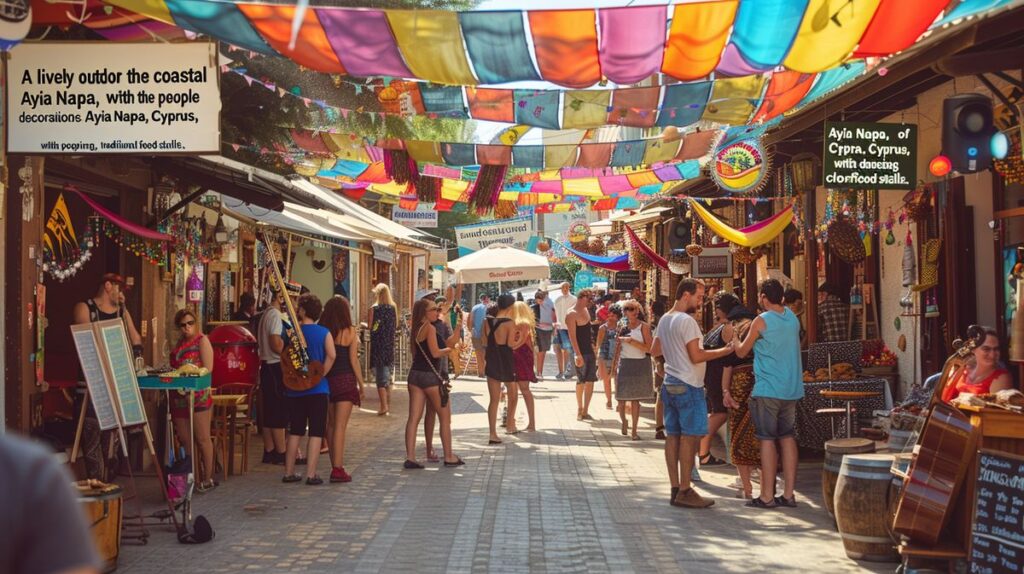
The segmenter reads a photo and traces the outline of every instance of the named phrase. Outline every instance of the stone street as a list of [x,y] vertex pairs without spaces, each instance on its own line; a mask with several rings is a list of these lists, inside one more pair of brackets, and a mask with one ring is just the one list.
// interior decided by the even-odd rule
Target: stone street
[[[377,417],[375,392],[352,417],[345,464],[355,481],[314,487],[281,483],[282,467],[254,463],[246,476],[233,476],[210,493],[195,496],[194,511],[208,517],[217,533],[214,542],[198,546],[181,545],[168,529],[155,528],[148,546],[123,545],[119,573],[140,574],[179,572],[579,572],[584,574],[635,572],[889,572],[895,565],[859,564],[845,557],[841,541],[820,504],[820,462],[801,464],[797,489],[798,509],[758,510],[745,508],[731,485],[736,477],[731,466],[704,469],[699,490],[717,499],[714,507],[702,511],[670,507],[661,441],[655,440],[651,405],[644,405],[640,442],[621,435],[616,413],[605,408],[604,396],[597,390],[591,411],[596,421],[579,423],[575,416],[574,383],[548,379],[536,386],[538,431],[503,437],[502,446],[487,446],[486,385],[478,379],[463,376],[453,384],[455,450],[468,464],[455,469],[429,463],[424,471],[403,470],[407,393],[403,384],[395,387],[392,416]],[[320,473],[326,480],[330,464],[321,457]],[[253,436],[253,459],[262,443]],[[524,429],[525,411],[516,418]]]

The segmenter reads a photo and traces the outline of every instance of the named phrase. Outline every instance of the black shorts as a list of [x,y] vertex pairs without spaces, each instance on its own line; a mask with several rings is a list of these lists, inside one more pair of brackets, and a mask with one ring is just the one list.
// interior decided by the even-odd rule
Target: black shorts
[[728,411],[724,404],[724,393],[721,384],[713,383],[709,385],[705,385],[707,409],[709,414],[723,413],[727,413]]
[[296,436],[304,436],[307,431],[307,422],[310,437],[324,438],[326,432],[329,398],[328,394],[314,394],[297,397],[288,397],[286,401],[288,406],[289,422],[289,434]]
[[577,379],[577,384],[591,383],[596,382],[598,378],[597,373],[597,357],[593,354],[581,355],[583,366],[576,368]]
[[413,386],[424,389],[441,385],[441,381],[435,373],[431,371],[410,370],[407,379],[407,383],[409,386]]
[[283,429],[288,427],[289,415],[284,392],[282,368],[280,363],[270,363],[262,362],[260,372],[260,386],[261,402],[259,416],[260,428]]

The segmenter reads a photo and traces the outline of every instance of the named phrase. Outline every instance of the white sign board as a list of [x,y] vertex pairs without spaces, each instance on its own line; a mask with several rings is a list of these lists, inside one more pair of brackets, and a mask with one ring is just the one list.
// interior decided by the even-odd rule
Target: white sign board
[[57,43],[23,43],[11,50],[7,65],[7,106],[8,152],[35,154],[146,154],[220,153],[219,119],[221,106],[216,44],[204,42],[174,44],[156,43],[133,44],[94,42],[85,43],[61,42]]
[[395,222],[407,227],[422,228],[436,228],[438,225],[438,213],[435,208],[433,203],[421,203],[413,210],[408,210],[397,207],[393,208],[391,220]]
[[462,226],[458,226],[454,228],[460,255],[476,251],[493,243],[499,243],[519,249],[526,249],[531,239],[534,235],[534,223],[532,215],[496,221],[489,221]]

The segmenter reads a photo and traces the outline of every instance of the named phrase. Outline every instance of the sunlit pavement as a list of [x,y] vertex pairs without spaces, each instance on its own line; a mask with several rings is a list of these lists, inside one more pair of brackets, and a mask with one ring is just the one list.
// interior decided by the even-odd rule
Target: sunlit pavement
[[[355,478],[350,484],[281,484],[282,467],[254,463],[248,475],[231,477],[212,492],[196,496],[195,511],[208,517],[217,533],[214,542],[197,546],[181,545],[168,530],[155,530],[148,546],[122,546],[120,571],[135,574],[173,572],[577,572],[589,574],[604,572],[890,572],[895,565],[859,564],[846,558],[840,540],[820,504],[820,464],[801,465],[797,491],[798,509],[748,510],[731,485],[736,475],[729,466],[704,469],[699,490],[717,501],[712,509],[694,510],[670,507],[661,441],[655,440],[651,408],[645,405],[640,442],[621,435],[617,414],[607,409],[599,389],[590,410],[596,421],[577,422],[573,383],[549,378],[536,386],[538,431],[503,436],[503,445],[487,446],[486,384],[472,376],[456,380],[453,394],[455,449],[467,464],[455,469],[429,463],[426,470],[402,470],[407,394],[403,384],[394,390],[392,415],[378,418],[376,393],[369,387],[366,401],[351,421],[345,467]],[[326,479],[331,469],[325,457],[321,459],[320,474]],[[260,440],[253,436],[253,459],[259,461]],[[520,401],[519,428],[526,428],[526,416]],[[425,463],[421,430],[418,452]]]

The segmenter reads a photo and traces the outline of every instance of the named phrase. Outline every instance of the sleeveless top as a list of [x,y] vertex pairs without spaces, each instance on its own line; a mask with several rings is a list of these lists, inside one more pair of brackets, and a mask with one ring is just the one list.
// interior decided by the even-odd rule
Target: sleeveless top
[[333,377],[345,374],[355,374],[351,363],[350,354],[350,345],[340,345],[335,342],[334,346],[336,354],[335,360],[326,376]]
[[593,331],[590,324],[585,324],[583,325],[576,325],[576,336],[581,355],[588,356],[594,354],[593,335]]
[[755,385],[751,396],[784,400],[797,400],[803,398],[804,394],[799,334],[800,324],[798,319],[788,307],[783,312],[765,311],[758,316],[767,324],[754,344],[755,355],[754,362]]
[[997,368],[984,379],[973,383],[969,381],[967,369],[963,369],[952,383],[947,383],[942,394],[942,400],[947,403],[962,393],[979,394],[987,394],[990,392],[991,384],[1002,375],[1009,374],[1007,370],[1001,368]]
[[[412,358],[411,370],[429,372],[427,373],[441,372],[441,363],[440,358],[431,357],[428,343],[425,338],[423,341],[417,341],[415,334],[412,345]],[[435,331],[438,347],[444,349],[446,344],[441,334],[435,327]]]
[[[311,361],[318,361],[323,362],[326,356],[325,349],[325,340],[331,336],[330,332],[327,328],[317,324],[302,324],[300,327],[306,342],[307,353]],[[289,397],[297,397],[315,395],[320,394],[329,395],[329,386],[325,376],[313,387],[305,391],[292,391],[285,388],[285,395]]]
[[[621,347],[621,352],[620,357],[623,359],[646,359],[647,353],[640,349],[630,344],[623,344]],[[636,327],[630,330],[628,336],[633,339],[641,343],[644,343],[643,330],[643,326],[642,323]]]
[[495,334],[499,326],[512,321],[509,317],[499,318],[487,317],[486,320],[489,326],[485,355],[486,359],[485,374],[488,378],[494,379],[500,382],[512,382],[516,380],[514,352],[508,342],[501,344],[497,343]]
[[370,327],[371,331],[370,340],[371,345],[370,352],[370,362],[373,367],[391,366],[395,363],[394,349],[396,326],[396,310],[394,306],[377,304],[373,306],[373,323]]
[[89,312],[90,322],[94,322],[113,319],[119,319],[121,315],[121,311],[120,307],[113,313],[108,313],[101,310],[92,298],[85,300]]

